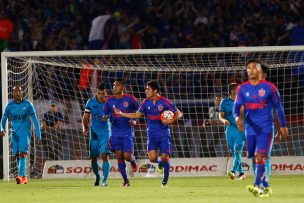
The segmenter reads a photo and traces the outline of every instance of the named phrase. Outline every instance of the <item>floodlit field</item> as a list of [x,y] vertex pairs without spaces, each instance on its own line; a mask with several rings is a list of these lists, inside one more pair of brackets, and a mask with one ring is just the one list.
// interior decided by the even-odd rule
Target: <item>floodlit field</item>
[[284,203],[289,202],[304,202],[304,176],[273,176],[271,181],[273,192],[273,196],[269,198],[259,199],[254,197],[246,191],[246,185],[251,184],[254,177],[250,177],[243,181],[232,181],[225,177],[202,177],[180,178],[171,178],[170,183],[168,188],[160,188],[161,179],[157,178],[137,178],[131,179],[131,187],[127,188],[121,188],[122,179],[110,179],[108,188],[100,187],[96,187],[92,186],[94,181],[93,179],[64,179],[42,180],[30,180],[29,185],[17,185],[14,181],[8,182],[0,181],[0,202],[7,203],[13,202],[24,203],[52,202],[61,203],[87,203],[94,202],[117,203],[121,202],[126,203],[144,203],[148,202],[159,203],[176,203],[227,202],[243,202],[247,203],[254,202],[280,202]]

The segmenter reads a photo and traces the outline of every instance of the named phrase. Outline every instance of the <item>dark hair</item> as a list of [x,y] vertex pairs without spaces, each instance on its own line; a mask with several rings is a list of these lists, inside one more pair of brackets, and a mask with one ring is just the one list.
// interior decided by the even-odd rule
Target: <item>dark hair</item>
[[124,86],[126,83],[126,81],[122,78],[117,78],[114,80],[120,83]]
[[268,70],[268,66],[265,64],[261,64],[262,73],[266,75],[267,75]]
[[251,59],[247,61],[246,66],[248,66],[248,64],[252,63],[256,63],[260,64],[262,63],[258,60],[254,59]]
[[97,89],[100,90],[105,90],[105,86],[104,83],[101,83],[99,84]]
[[228,89],[229,95],[231,94],[231,90],[235,90],[237,88],[238,84],[236,83],[231,83],[228,85]]
[[52,106],[57,106],[55,101],[50,101],[49,105]]
[[146,85],[151,87],[152,90],[157,90],[158,93],[160,89],[159,84],[157,81],[153,80],[150,81],[149,80],[146,84]]

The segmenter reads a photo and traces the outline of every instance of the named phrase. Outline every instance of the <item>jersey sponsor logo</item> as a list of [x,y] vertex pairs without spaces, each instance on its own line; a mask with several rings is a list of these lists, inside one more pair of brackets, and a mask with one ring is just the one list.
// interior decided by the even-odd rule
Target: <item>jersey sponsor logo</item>
[[12,120],[25,120],[27,118],[27,114],[22,114],[20,115],[14,114],[9,118]]
[[124,107],[127,108],[129,104],[126,100],[123,104]]
[[93,120],[98,119],[102,119],[103,115],[104,114],[92,114],[91,117]]
[[264,97],[265,95],[265,90],[263,88],[259,90],[259,95],[260,97]]
[[160,120],[160,116],[158,115],[154,116],[156,115],[153,115],[149,114],[148,117],[150,120]]
[[160,104],[158,107],[158,111],[162,111],[163,110],[163,106]]
[[246,108],[249,109],[263,109],[266,105],[266,103],[261,100],[260,103],[255,103],[247,102],[246,104]]

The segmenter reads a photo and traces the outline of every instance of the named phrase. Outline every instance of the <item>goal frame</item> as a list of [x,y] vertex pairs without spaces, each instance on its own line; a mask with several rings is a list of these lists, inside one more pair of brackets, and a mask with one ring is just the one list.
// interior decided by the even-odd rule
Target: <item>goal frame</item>
[[[1,68],[2,90],[2,112],[8,102],[8,77],[7,79],[8,72],[7,68],[8,66],[7,62],[9,57],[31,57],[42,56],[46,57],[59,56],[100,56],[129,55],[138,55],[161,54],[165,55],[168,54],[186,54],[221,53],[230,53],[234,52],[241,53],[253,52],[284,51],[304,51],[304,46],[265,46],[261,47],[233,47],[211,48],[189,48],[167,49],[145,49],[123,50],[93,50],[71,51],[41,51],[7,52],[1,52]],[[9,134],[3,138],[3,181],[9,181]]]

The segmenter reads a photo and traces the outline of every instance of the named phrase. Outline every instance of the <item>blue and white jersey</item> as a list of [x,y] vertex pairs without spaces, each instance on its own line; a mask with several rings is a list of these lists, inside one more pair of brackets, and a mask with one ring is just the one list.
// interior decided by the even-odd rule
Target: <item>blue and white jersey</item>
[[98,133],[109,134],[110,130],[110,123],[109,119],[105,122],[102,121],[102,117],[104,116],[104,103],[100,103],[95,97],[88,100],[85,108],[85,112],[90,114],[91,122],[91,129],[96,133]]
[[35,125],[36,135],[40,140],[41,138],[41,134],[35,110],[31,102],[25,99],[23,99],[20,103],[16,103],[13,99],[6,105],[3,115],[1,123],[1,131],[4,131],[7,118],[10,120],[11,133],[16,136],[21,137],[19,136],[25,135],[29,136],[30,135],[31,127],[31,122],[30,117],[32,117]]

